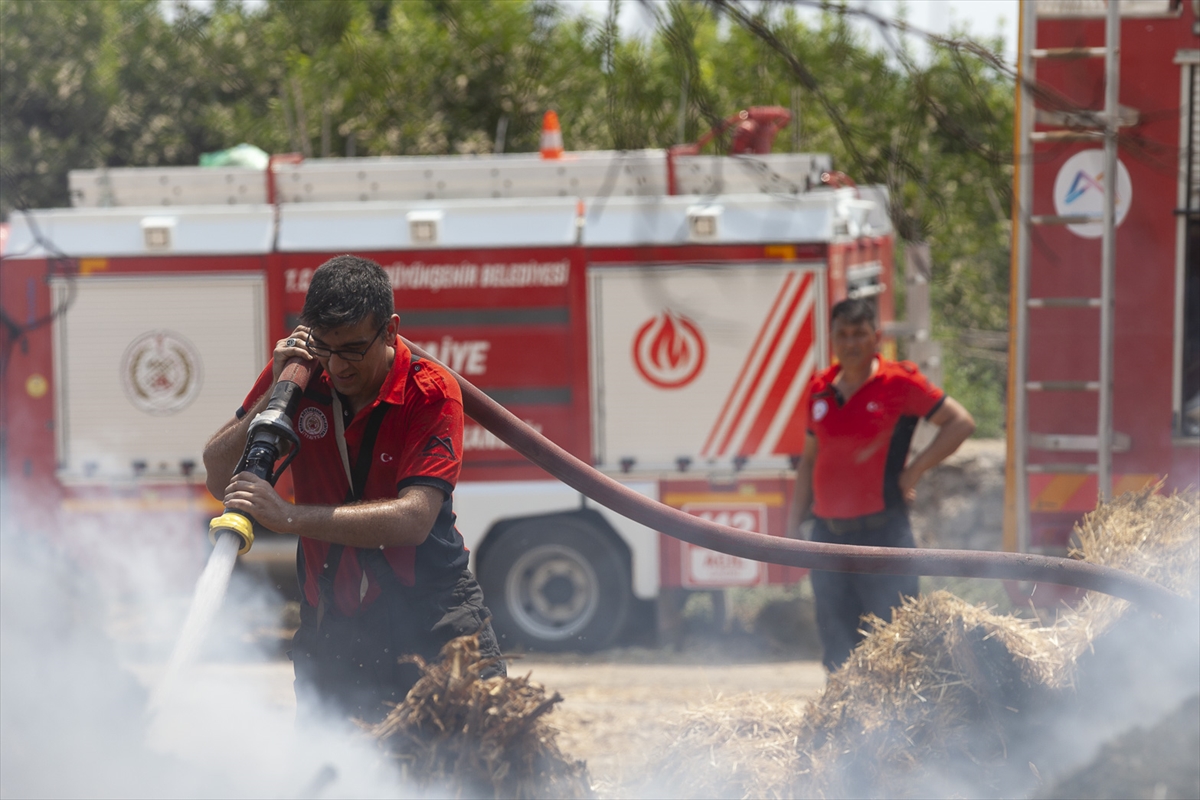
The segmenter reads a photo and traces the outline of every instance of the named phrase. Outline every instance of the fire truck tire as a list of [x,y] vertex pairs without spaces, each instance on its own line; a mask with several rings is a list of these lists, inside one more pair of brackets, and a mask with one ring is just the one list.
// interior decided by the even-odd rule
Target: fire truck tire
[[633,600],[628,560],[609,535],[581,515],[559,515],[515,521],[480,554],[479,579],[503,650],[518,646],[539,651],[594,651],[611,645],[624,627]]

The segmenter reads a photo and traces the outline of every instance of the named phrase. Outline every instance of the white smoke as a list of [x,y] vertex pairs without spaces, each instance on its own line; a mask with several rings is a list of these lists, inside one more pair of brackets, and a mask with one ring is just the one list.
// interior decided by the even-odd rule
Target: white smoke
[[6,509],[0,533],[0,797],[394,797],[410,795],[369,738],[342,720],[297,732],[290,690],[290,664],[252,637],[253,621],[279,605],[270,588],[236,572],[210,640],[150,715],[150,693],[158,684],[190,603],[203,547],[200,531],[138,530],[126,518],[47,535],[18,529],[12,509]]
[[[318,729],[295,730],[289,662],[280,660],[278,648],[254,639],[252,627],[279,605],[270,588],[236,572],[210,640],[153,717],[147,714],[152,689],[158,686],[188,608],[206,547],[196,529],[140,529],[121,516],[52,534],[16,528],[14,508],[4,508],[0,538],[0,797],[400,797],[413,795],[367,737],[337,719]],[[1096,641],[1097,657],[1082,665],[1078,695],[1068,692],[1062,703],[1050,704],[1030,728],[1031,740],[1006,742],[1013,764],[1037,763],[1044,787],[1091,760],[1102,743],[1132,726],[1151,724],[1196,690],[1200,677],[1200,629],[1195,620],[1164,620],[1133,613],[1111,638]],[[957,773],[926,789],[942,795],[979,796],[988,793]],[[643,783],[639,791],[676,797],[678,786]],[[1014,786],[1014,795],[1030,790],[1027,784]]]

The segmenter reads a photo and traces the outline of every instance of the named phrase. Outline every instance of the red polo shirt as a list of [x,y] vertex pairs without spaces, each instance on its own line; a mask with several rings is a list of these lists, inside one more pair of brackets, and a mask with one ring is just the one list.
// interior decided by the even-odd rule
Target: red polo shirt
[[906,462],[912,435],[919,418],[932,416],[944,401],[945,394],[927,380],[910,361],[892,362],[877,355],[878,367],[874,375],[846,401],[834,387],[834,381],[841,369],[840,365],[835,365],[814,376],[801,402],[801,413],[806,415],[806,430],[817,439],[818,450],[813,473],[813,514],[823,518],[848,518],[868,515],[905,505],[897,480]]
[[[419,546],[385,548],[382,552],[397,577],[405,586],[442,585],[457,578],[469,559],[462,538],[454,526],[451,494],[460,474],[463,437],[462,395],[456,381],[443,369],[430,361],[413,360],[407,347],[397,342],[394,362],[374,402],[350,418],[348,404],[343,398],[344,428],[350,465],[355,466],[367,421],[376,405],[388,404],[377,435],[362,500],[394,499],[401,488],[416,484],[438,487],[445,495],[443,506],[427,539]],[[332,387],[325,372],[313,378],[299,405],[294,424],[302,445],[290,467],[297,504],[344,505],[350,488],[337,444],[333,418]],[[372,569],[364,569],[356,548],[345,547],[333,582],[336,609],[348,617],[375,601],[382,588]],[[301,536],[301,558],[304,577],[303,594],[309,605],[316,606],[319,598],[318,579],[331,545]],[[272,386],[272,369],[268,364],[238,411],[238,417]]]

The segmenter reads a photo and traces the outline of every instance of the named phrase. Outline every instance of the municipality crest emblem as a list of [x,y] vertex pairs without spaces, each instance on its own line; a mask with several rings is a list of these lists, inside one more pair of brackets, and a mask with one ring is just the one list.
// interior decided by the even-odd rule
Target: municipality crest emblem
[[307,438],[315,440],[323,437],[327,433],[329,425],[326,416],[318,409],[314,407],[308,407],[301,412],[298,419],[298,427],[301,434]]
[[167,330],[153,330],[138,336],[125,350],[120,366],[123,386],[127,397],[136,408],[151,415],[171,415],[183,410],[198,396],[202,380],[202,363],[197,349],[180,334]]

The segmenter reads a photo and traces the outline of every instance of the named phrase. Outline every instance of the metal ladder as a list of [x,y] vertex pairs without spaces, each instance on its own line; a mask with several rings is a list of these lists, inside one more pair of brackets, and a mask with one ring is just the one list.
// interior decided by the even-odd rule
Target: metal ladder
[[[1117,170],[1117,133],[1122,121],[1118,102],[1119,80],[1120,26],[1119,0],[1108,0],[1104,47],[1036,48],[1037,0],[1022,0],[1018,88],[1018,149],[1016,163],[1018,190],[1017,264],[1015,294],[1015,381],[1013,422],[1015,431],[1012,476],[1015,481],[1016,548],[1019,553],[1030,551],[1030,514],[1029,475],[1036,473],[1097,473],[1100,500],[1109,500],[1112,487],[1112,454],[1115,449],[1128,449],[1128,438],[1114,435],[1112,417],[1113,391],[1113,328]],[[1102,218],[1087,216],[1032,215],[1034,145],[1040,142],[1095,141],[1104,141],[1104,202]],[[1084,224],[1102,222],[1101,297],[1030,297],[1031,230],[1037,226]],[[1064,308],[1099,308],[1100,359],[1098,381],[1071,381],[1042,378],[1031,380],[1028,374],[1029,312],[1045,314]],[[1056,125],[1079,124],[1081,116],[1044,113],[1037,119],[1033,96],[1023,81],[1036,78],[1035,62],[1047,59],[1101,58],[1105,59],[1105,106],[1103,114],[1081,115],[1095,127],[1089,131],[1074,127],[1034,132],[1035,121]],[[1097,436],[1029,432],[1028,393],[1045,391],[1097,393],[1099,407]],[[1097,452],[1096,463],[1029,463],[1030,449],[1065,452]]]

